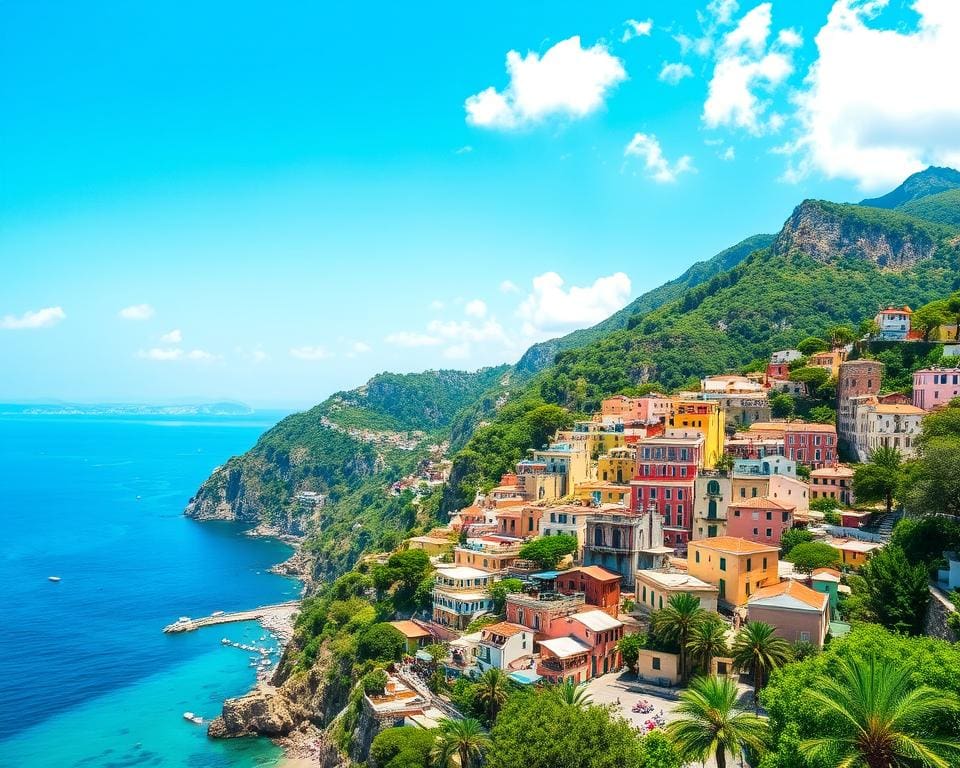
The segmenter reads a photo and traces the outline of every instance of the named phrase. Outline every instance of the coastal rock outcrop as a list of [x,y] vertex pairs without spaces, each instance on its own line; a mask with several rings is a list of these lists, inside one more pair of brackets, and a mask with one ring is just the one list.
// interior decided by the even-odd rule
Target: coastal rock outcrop
[[930,226],[911,217],[892,211],[883,211],[882,220],[876,217],[880,212],[858,206],[844,205],[815,200],[807,200],[797,206],[772,245],[774,254],[787,254],[799,252],[820,262],[829,263],[840,257],[850,257],[871,262],[879,267],[896,271],[905,270],[935,254],[938,244]]
[[213,720],[208,729],[208,735],[213,738],[229,738],[256,734],[271,737],[280,737],[289,734],[297,724],[290,701],[280,691],[259,688],[243,696],[226,700],[221,715]]

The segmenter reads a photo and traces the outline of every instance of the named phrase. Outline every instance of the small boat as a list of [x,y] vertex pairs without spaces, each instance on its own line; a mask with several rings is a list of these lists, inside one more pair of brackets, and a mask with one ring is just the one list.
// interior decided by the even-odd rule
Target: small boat
[[48,580],[52,582],[59,582],[61,581],[61,577],[57,576],[50,576],[49,575]]
[[188,711],[183,713],[184,719],[199,725],[203,723],[203,718],[193,713]]
[[225,612],[221,610],[219,610],[214,612],[210,615],[213,617],[222,616]]
[[178,618],[178,623],[186,623],[191,621],[191,618],[188,616],[182,616]]
[[231,645],[231,641],[227,638],[225,637],[221,639],[221,644],[226,645]]

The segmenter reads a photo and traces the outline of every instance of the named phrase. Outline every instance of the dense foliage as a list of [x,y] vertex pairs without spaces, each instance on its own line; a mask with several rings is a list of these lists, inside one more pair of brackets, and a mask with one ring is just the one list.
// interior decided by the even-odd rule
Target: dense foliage
[[576,552],[578,545],[577,537],[566,534],[561,534],[553,536],[547,536],[531,540],[523,545],[519,553],[520,557],[536,562],[541,569],[554,569],[563,557]]

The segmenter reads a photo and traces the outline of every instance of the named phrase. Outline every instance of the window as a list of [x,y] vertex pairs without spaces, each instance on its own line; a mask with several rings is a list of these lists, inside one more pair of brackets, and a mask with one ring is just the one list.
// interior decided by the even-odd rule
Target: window
[[771,511],[767,511],[766,514],[766,519],[768,520],[772,520],[772,513]]
[[645,602],[646,600],[646,595],[647,593],[646,586],[642,586],[642,594],[641,601]]
[[800,634],[800,641],[803,642],[809,642],[810,640],[810,633],[806,631],[801,631]]
[[661,660],[657,657],[652,657],[652,669],[657,670],[661,670]]
[[672,497],[672,489],[668,488],[664,490],[664,498],[667,499],[671,499]]
[[767,567],[767,559],[765,556],[762,560],[762,566],[765,571]]
[[741,487],[740,490],[740,497],[742,498],[746,498],[746,491],[745,487]]
[[676,497],[679,501],[683,499],[683,490],[678,488]]
[[765,534],[767,538],[771,538],[772,536],[772,530],[771,528],[767,528]]
[[695,561],[696,563],[700,563],[700,551],[696,549],[695,554]]
[[710,480],[707,485],[707,493],[710,495],[719,495],[720,491],[720,487],[719,483],[715,480]]
[[719,561],[719,566],[721,571],[726,571],[726,559],[722,556]]

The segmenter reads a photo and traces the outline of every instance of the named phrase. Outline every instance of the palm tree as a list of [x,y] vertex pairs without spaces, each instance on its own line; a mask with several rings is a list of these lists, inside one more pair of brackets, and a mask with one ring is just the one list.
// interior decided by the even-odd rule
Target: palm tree
[[439,728],[440,734],[431,751],[431,763],[438,768],[449,768],[454,765],[453,756],[459,757],[459,768],[469,768],[479,764],[481,758],[490,745],[490,739],[478,720],[471,718],[459,720],[448,719],[443,721]]
[[674,643],[679,646],[679,673],[682,681],[686,679],[687,671],[686,666],[687,645],[691,630],[705,619],[708,614],[700,605],[699,599],[688,593],[679,593],[672,596],[665,607],[653,613],[651,620],[651,629],[656,636],[665,641]]
[[837,678],[821,676],[815,687],[808,689],[807,695],[828,713],[837,715],[836,722],[841,734],[802,740],[800,750],[806,756],[826,755],[839,768],[890,768],[906,764],[942,768],[960,764],[960,741],[929,736],[930,725],[944,722],[948,712],[960,711],[956,697],[927,686],[913,684],[909,665],[880,661],[848,658],[843,660]]
[[719,656],[726,656],[730,653],[726,637],[727,625],[721,621],[712,617],[699,623],[691,629],[687,643],[686,648],[691,658],[705,674],[709,674],[713,659]]
[[508,678],[505,672],[498,668],[491,668],[482,674],[478,681],[478,686],[477,696],[479,700],[486,708],[488,718],[491,724],[495,720],[499,711],[507,700],[509,694],[508,687]]
[[741,670],[748,670],[754,681],[754,704],[758,707],[759,693],[770,672],[788,662],[792,655],[790,646],[783,638],[776,637],[774,627],[766,623],[757,621],[746,623],[736,635],[732,649],[732,656],[736,667]]
[[585,688],[575,683],[570,679],[555,687],[556,693],[563,704],[579,708],[583,708],[590,704],[591,700],[591,696],[586,692]]
[[681,717],[666,725],[666,733],[684,762],[704,761],[713,753],[718,768],[725,768],[728,752],[736,757],[745,748],[761,753],[768,745],[769,733],[766,721],[754,714],[744,711],[737,706],[738,685],[731,679],[705,676],[695,678],[687,689],[680,693],[680,702],[674,712]]

